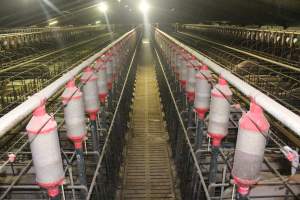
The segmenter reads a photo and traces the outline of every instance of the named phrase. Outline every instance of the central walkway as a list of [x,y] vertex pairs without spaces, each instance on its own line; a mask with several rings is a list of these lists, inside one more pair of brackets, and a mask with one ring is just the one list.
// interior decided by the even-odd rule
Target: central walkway
[[153,56],[150,45],[148,40],[144,39],[142,43],[141,51],[138,66],[136,82],[135,97],[133,107],[133,115],[131,121],[131,127],[132,131],[128,142],[125,160],[125,169],[122,195],[122,199],[134,200],[139,199],[175,199],[174,187],[173,182],[171,165],[168,144],[168,135],[164,127],[158,87],[155,73]]

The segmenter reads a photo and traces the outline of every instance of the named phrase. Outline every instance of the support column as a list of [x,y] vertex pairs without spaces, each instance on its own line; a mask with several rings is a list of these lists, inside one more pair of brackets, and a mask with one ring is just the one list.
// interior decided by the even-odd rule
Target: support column
[[[209,173],[209,184],[213,184],[216,183],[217,172],[218,168],[218,164],[217,164],[219,152],[219,146],[212,146],[211,151],[211,157]],[[215,187],[212,187],[209,192],[210,192],[213,197],[215,193]]]
[[203,128],[204,124],[203,120],[198,117],[197,116],[196,129],[196,139],[195,144],[196,154],[198,162],[200,161],[200,151],[202,146],[203,140]]
[[81,185],[82,185],[86,186],[87,184],[85,170],[86,172],[85,168],[85,164],[84,159],[83,152],[82,148],[80,148],[75,150],[77,161],[77,165],[79,178]]

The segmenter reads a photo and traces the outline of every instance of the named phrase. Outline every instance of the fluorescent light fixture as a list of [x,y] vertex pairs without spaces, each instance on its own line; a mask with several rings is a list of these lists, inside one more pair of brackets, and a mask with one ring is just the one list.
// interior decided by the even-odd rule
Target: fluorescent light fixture
[[57,20],[53,20],[55,21],[51,21],[47,24],[50,26],[56,25],[58,22]]
[[143,14],[147,13],[150,7],[148,3],[144,0],[142,0],[139,6],[139,10],[143,13],[145,13]]
[[142,42],[144,44],[149,44],[151,42],[147,39],[143,39]]
[[96,25],[101,23],[100,19],[99,21],[96,21],[95,23]]
[[106,13],[108,10],[108,6],[106,2],[102,2],[98,4],[98,8],[101,12]]

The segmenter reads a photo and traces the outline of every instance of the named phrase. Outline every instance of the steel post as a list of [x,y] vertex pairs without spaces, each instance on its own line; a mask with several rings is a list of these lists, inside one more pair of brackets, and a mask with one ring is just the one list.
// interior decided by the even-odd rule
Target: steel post
[[[219,147],[217,146],[212,146],[211,151],[211,157],[209,173],[209,184],[213,184],[216,183],[216,179],[218,166],[217,164],[219,152]],[[214,196],[215,190],[214,186],[213,188],[211,188],[210,192],[211,196]]]
[[202,119],[201,121],[201,119],[197,117],[196,128],[195,147],[195,151],[198,163],[199,163],[200,159],[200,153],[203,141],[203,129],[204,123]]
[[[100,148],[99,150],[99,139],[97,131],[97,125],[96,120],[92,120],[90,121],[91,131],[92,139],[93,151],[99,152]],[[98,158],[97,154],[96,157],[97,158]]]
[[[86,186],[87,186],[86,174],[85,165],[84,159],[83,152],[82,148],[75,150],[77,162],[78,177],[81,185]],[[86,191],[82,191],[82,197],[85,197],[86,195]]]
[[188,127],[192,127],[193,123],[192,121],[193,119],[193,103],[194,102],[190,101],[188,103]]

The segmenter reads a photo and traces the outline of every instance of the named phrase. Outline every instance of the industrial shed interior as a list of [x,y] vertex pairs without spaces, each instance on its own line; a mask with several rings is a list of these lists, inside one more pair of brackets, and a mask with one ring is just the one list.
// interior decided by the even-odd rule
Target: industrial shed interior
[[300,0],[294,0],[124,0],[0,0],[0,200],[216,200],[300,200],[300,169],[299,165],[300,129]]

